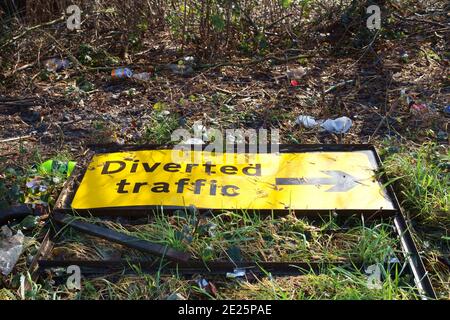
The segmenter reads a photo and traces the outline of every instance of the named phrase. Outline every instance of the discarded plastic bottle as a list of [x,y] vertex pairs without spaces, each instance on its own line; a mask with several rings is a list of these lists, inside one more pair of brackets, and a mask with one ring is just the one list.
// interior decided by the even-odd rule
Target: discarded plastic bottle
[[130,78],[133,76],[133,72],[128,68],[118,68],[113,70],[112,69],[111,76],[114,79],[116,79]]
[[76,165],[76,162],[72,161],[63,162],[55,160],[47,160],[40,165],[40,169],[45,173],[51,173],[58,172],[62,174],[67,174],[65,175],[70,176],[72,172]]
[[144,72],[140,73],[134,74],[133,73],[132,78],[137,80],[146,81],[150,80],[151,76],[151,74],[147,72]]
[[70,62],[66,59],[53,58],[51,59],[46,60],[44,64],[48,72],[57,72],[62,70],[66,68],[70,65]]

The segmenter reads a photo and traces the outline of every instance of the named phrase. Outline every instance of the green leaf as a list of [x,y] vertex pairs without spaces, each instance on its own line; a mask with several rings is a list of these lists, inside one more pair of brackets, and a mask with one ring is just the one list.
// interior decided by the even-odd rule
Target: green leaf
[[216,14],[211,16],[211,22],[215,30],[216,29],[218,31],[223,31],[225,28],[225,21],[222,17],[222,16]]
[[290,7],[293,2],[293,0],[281,0],[281,6],[286,9],[286,8]]
[[39,217],[30,215],[29,215],[26,217],[20,222],[19,227],[21,229],[29,230],[34,228],[38,224],[39,220]]

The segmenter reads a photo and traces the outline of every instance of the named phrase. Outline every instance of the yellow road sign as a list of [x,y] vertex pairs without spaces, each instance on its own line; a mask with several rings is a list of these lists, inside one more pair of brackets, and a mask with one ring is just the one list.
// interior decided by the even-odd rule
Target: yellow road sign
[[182,160],[174,160],[172,150],[159,150],[129,151],[94,155],[76,192],[71,205],[72,209],[89,209],[146,206],[193,206],[197,208],[220,209],[242,209],[277,210],[281,209],[326,210],[394,210],[393,204],[374,175],[377,165],[375,154],[371,150],[333,152],[325,151],[290,153],[266,153],[244,154],[213,153],[204,151],[184,151]]

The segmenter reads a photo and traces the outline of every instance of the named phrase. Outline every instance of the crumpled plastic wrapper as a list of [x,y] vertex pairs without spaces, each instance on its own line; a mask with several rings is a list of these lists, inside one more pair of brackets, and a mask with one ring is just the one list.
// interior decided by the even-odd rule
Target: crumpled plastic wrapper
[[300,115],[296,120],[295,122],[296,124],[304,126],[306,128],[312,128],[318,125],[319,124],[313,117],[305,115]]
[[343,116],[345,117],[341,117],[334,120],[328,119],[324,122],[321,125],[322,128],[328,132],[338,134],[342,134],[348,132],[352,126],[352,121],[350,118]]
[[5,276],[9,275],[13,269],[23,251],[23,245],[25,237],[20,230],[14,236],[11,229],[6,226],[2,226],[0,233],[0,272]]
[[352,120],[346,116],[335,119],[317,120],[310,116],[304,115],[300,115],[296,120],[296,124],[301,125],[306,128],[313,128],[320,125],[321,131],[326,131],[330,133],[341,134],[348,132],[352,126]]

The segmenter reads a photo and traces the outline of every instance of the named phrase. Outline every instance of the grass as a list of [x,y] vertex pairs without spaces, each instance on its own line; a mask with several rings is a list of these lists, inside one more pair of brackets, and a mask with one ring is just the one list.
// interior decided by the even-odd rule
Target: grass
[[[196,258],[204,261],[219,260],[273,261],[300,262],[304,261],[321,262],[355,263],[367,265],[384,262],[397,253],[398,247],[396,241],[392,236],[393,229],[389,223],[382,223],[366,225],[356,218],[351,221],[353,225],[347,229],[335,229],[329,218],[324,220],[314,221],[304,218],[298,218],[293,215],[278,218],[245,212],[238,213],[228,212],[198,219],[195,215],[180,211],[176,214],[171,216],[162,213],[156,214],[154,220],[147,224],[131,225],[92,218],[81,218],[90,222],[102,224],[117,231],[126,233],[135,237],[169,246],[176,249],[189,251]],[[76,237],[71,236],[72,231],[68,230],[68,242],[80,240]]]
[[225,291],[224,297],[234,299],[244,299],[289,300],[308,300],[319,299],[342,300],[353,300],[384,299],[388,300],[397,299],[416,299],[417,295],[411,287],[401,279],[395,270],[390,273],[386,273],[379,283],[380,287],[376,289],[370,289],[367,285],[367,275],[356,269],[350,270],[339,267],[331,267],[323,273],[319,275],[309,274],[304,276],[281,278],[275,278],[267,277],[259,280],[255,283],[244,282],[239,285],[239,290],[231,290]]
[[[166,299],[176,293],[187,299],[256,299],[260,300],[321,299],[343,300],[350,299],[388,299],[418,299],[415,289],[411,287],[407,279],[399,275],[398,269],[382,270],[381,276],[378,283],[379,287],[373,288],[368,287],[368,275],[356,269],[331,266],[320,274],[309,273],[305,275],[286,277],[274,277],[270,275],[253,280],[237,279],[224,279],[224,277],[208,277],[207,281],[213,283],[217,290],[217,294],[213,295],[198,286],[197,281],[203,277],[197,276],[192,279],[187,279],[176,275],[170,276],[162,276],[158,274],[146,274],[135,267],[136,275],[124,275],[118,274],[82,279],[82,291],[68,290],[64,282],[64,270],[59,271],[59,275],[41,282],[42,284],[33,283],[32,290],[27,293],[27,299],[156,299]],[[0,292],[5,299],[18,299],[14,291],[5,289]]]
[[450,244],[448,238],[450,227],[449,195],[448,190],[450,183],[449,167],[450,155],[448,147],[438,146],[432,143],[428,143],[418,147],[399,147],[394,145],[384,149],[385,154],[385,170],[390,177],[397,177],[391,181],[398,194],[406,213],[412,220],[415,241],[423,255],[423,259],[438,297],[442,299],[450,299],[450,267],[442,261],[446,259],[450,261]]
[[[176,292],[188,299],[393,299],[417,299],[415,291],[410,286],[409,278],[394,268],[384,271],[385,261],[398,252],[398,242],[392,235],[392,228],[388,221],[381,223],[365,222],[357,218],[348,219],[345,224],[349,228],[337,229],[339,223],[334,216],[316,220],[296,217],[292,215],[280,218],[243,212],[239,214],[230,212],[198,219],[193,212],[181,211],[172,216],[157,214],[153,220],[143,224],[135,225],[94,218],[78,218],[83,220],[96,223],[144,239],[190,251],[193,255],[206,261],[217,260],[295,261],[348,262],[342,267],[330,265],[319,274],[309,272],[305,275],[294,277],[273,277],[269,274],[256,280],[235,280],[204,275],[217,286],[218,292],[215,296],[198,287],[197,281],[202,275],[187,279],[178,275],[166,276],[159,274],[147,274],[134,265],[135,275],[108,275],[104,277],[83,279],[81,292],[69,292],[63,283],[49,287],[45,278],[40,280],[41,287],[37,286],[35,298],[94,299],[165,299]],[[114,257],[129,258],[144,257],[143,254],[79,233],[67,227],[61,232],[52,258],[79,259],[110,259]],[[381,289],[371,289],[367,287],[369,276],[363,271],[373,264],[381,266]],[[65,279],[63,270],[61,279]]]
[[[188,279],[177,275],[147,274],[137,266],[132,266],[135,274],[131,275],[118,273],[97,277],[89,276],[82,278],[82,291],[69,290],[65,285],[66,273],[64,269],[56,269],[40,278],[26,295],[26,299],[165,299],[176,293],[185,298],[196,299],[418,299],[417,293],[411,286],[411,277],[398,269],[403,265],[390,265],[386,263],[393,257],[400,257],[398,239],[394,236],[391,220],[366,221],[358,217],[346,218],[334,215],[315,219],[297,217],[292,214],[282,217],[276,217],[245,212],[225,212],[215,215],[201,216],[193,210],[181,210],[172,215],[166,215],[161,212],[139,224],[125,220],[109,220],[94,218],[78,218],[91,222],[150,241],[189,251],[193,256],[206,262],[214,260],[227,260],[284,261],[288,262],[305,261],[324,263],[320,275],[309,271],[305,274],[293,277],[274,277],[270,274],[256,279],[243,279],[235,280],[201,275]],[[444,184],[449,181],[445,178],[447,155],[434,145],[427,145],[417,149],[401,149],[392,154],[385,152],[385,169],[389,175],[398,177],[391,181],[398,192],[404,207],[413,218],[416,241],[424,255],[427,268],[439,298],[449,298],[450,288],[450,272],[441,259],[450,252],[448,217],[442,214],[449,203],[441,200],[448,195]],[[53,258],[76,259],[91,259],[145,258],[145,254],[65,228],[60,233],[52,254]],[[39,245],[38,240],[49,226],[37,225],[34,230],[27,231],[31,241],[26,244],[25,254],[18,263],[15,273],[0,280],[3,288],[0,292],[0,299],[19,299],[20,276],[28,277],[25,256],[33,256]],[[375,289],[368,286],[370,266],[380,266],[380,287]],[[21,184],[34,174],[43,174],[33,167],[29,166],[18,171],[18,179],[12,183]],[[198,287],[197,280],[204,276],[218,288],[217,296]],[[70,160],[70,155],[57,155],[58,160]],[[50,183],[59,173],[47,174]],[[44,159],[37,154],[33,159],[39,164]],[[54,197],[59,186],[55,185],[49,196]],[[11,227],[17,230],[21,228],[19,223]],[[419,207],[421,202],[426,209]]]
[[177,116],[171,113],[167,114],[163,111],[157,111],[151,114],[148,120],[148,122],[144,127],[142,136],[143,142],[157,144],[166,144],[171,142],[171,135],[173,131],[179,127],[179,120]]
[[441,222],[450,225],[450,194],[447,192],[450,184],[450,176],[449,172],[450,162],[450,150],[441,149],[437,146],[433,144],[426,144],[415,150],[401,149],[399,153],[390,154],[385,161],[385,169],[388,175],[396,178],[390,181],[395,183],[400,192],[402,204],[408,211],[411,217],[418,219],[424,222]]

